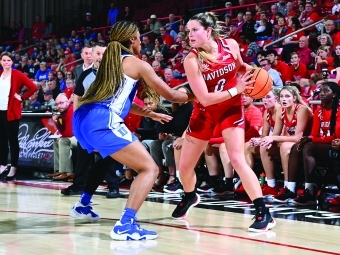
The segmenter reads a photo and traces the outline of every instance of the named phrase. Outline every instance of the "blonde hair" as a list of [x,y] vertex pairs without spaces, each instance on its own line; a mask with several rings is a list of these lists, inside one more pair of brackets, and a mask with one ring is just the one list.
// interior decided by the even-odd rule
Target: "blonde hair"
[[296,97],[296,99],[295,103],[301,104],[305,106],[310,112],[312,112],[311,108],[304,102],[297,87],[293,86],[285,86],[280,90],[280,94],[283,90],[288,90],[292,95]]
[[[210,27],[212,30],[211,35],[213,39],[226,38],[225,31],[221,25],[220,26],[221,23],[215,15],[214,13],[210,12],[206,12],[204,13],[200,13],[193,16],[190,20],[195,20],[197,21],[206,29]],[[198,63],[201,68],[201,66],[203,61],[211,62],[215,62],[217,61],[216,57],[202,49],[203,48],[197,48],[198,58]]]
[[323,45],[319,47],[317,51],[317,54],[319,54],[319,51],[322,50],[326,52],[328,57],[330,52],[329,49],[331,47],[324,45]]
[[[134,23],[123,21],[122,22],[118,22],[111,28],[110,35],[110,42],[104,54],[96,76],[95,80],[82,98],[80,102],[81,105],[95,102],[103,101],[111,97],[116,93],[124,78],[121,56],[124,51],[132,55],[135,55],[129,48],[131,44],[131,38],[135,38],[138,31],[138,27]],[[143,92],[149,95],[150,98],[159,97],[156,92],[146,85],[142,79],[141,83],[143,86]]]

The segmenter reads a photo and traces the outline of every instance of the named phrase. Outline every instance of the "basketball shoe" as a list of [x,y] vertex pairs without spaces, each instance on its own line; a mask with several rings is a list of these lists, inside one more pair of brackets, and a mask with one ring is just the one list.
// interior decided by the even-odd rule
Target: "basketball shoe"
[[336,205],[340,205],[340,196],[337,196],[327,201],[329,204]]
[[91,206],[89,205],[86,206],[81,203],[79,201],[75,203],[75,204],[71,210],[70,212],[70,216],[77,219],[80,219],[92,221],[97,221],[100,219],[99,215],[94,212],[93,211]]
[[127,241],[130,240],[151,240],[157,238],[158,234],[154,231],[151,231],[141,228],[139,224],[136,223],[137,218],[132,218],[131,221],[123,224],[122,225],[121,221],[117,221],[117,222],[113,228],[110,233],[111,238],[115,240]]
[[183,194],[182,199],[180,202],[177,206],[172,214],[172,218],[177,219],[183,219],[188,215],[189,211],[192,207],[197,205],[200,201],[200,197],[197,193],[194,199],[187,199]]
[[279,190],[277,186],[273,187],[268,186],[270,185],[264,184],[262,188],[263,196],[269,198],[274,197],[272,196],[277,196],[279,194]]
[[258,213],[257,211],[255,217],[254,215],[255,220],[254,222],[248,229],[249,232],[264,232],[275,227],[276,223],[276,222],[272,217],[270,213],[268,208],[265,209],[265,213],[262,212],[261,208],[258,209],[260,209]]
[[288,189],[289,188],[283,187],[285,188],[282,188],[278,194],[279,195],[274,196],[273,199],[276,202],[282,203],[286,203],[291,201],[298,197],[297,196],[297,195]]
[[173,183],[169,184],[166,186],[164,186],[163,191],[167,193],[178,194],[178,193],[182,193],[183,191],[183,187],[181,183],[177,177],[176,177]]
[[317,202],[316,197],[311,194],[310,193],[308,189],[305,189],[303,194],[294,199],[293,199],[289,202],[299,205],[312,205],[317,204]]

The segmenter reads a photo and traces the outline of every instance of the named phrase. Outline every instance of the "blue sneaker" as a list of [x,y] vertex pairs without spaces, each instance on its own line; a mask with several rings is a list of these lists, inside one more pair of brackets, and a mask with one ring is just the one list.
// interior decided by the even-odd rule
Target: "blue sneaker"
[[92,221],[97,221],[100,219],[98,214],[94,213],[91,206],[89,205],[86,206],[81,203],[78,201],[73,207],[70,212],[70,216],[77,219],[80,219]]
[[151,240],[157,238],[158,235],[157,232],[146,230],[140,227],[140,225],[136,223],[136,218],[132,218],[134,219],[131,219],[131,222],[123,224],[119,221],[117,221],[117,222],[113,228],[110,233],[111,238],[115,240],[119,240],[123,241],[130,240]]

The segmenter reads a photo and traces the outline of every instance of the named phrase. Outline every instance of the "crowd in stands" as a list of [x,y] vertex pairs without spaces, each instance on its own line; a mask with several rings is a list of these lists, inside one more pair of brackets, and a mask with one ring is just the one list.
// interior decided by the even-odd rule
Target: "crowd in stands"
[[[310,109],[309,100],[320,99],[320,93],[324,96],[327,89],[333,92],[338,103],[340,95],[337,89],[328,84],[328,89],[323,85],[325,81],[338,83],[340,79],[340,32],[334,19],[327,19],[322,23],[299,32],[295,32],[325,18],[318,10],[315,2],[299,0],[290,2],[280,0],[269,7],[259,2],[253,7],[243,7],[247,0],[238,0],[240,8],[224,11],[221,23],[228,38],[236,40],[239,44],[242,58],[248,64],[266,69],[273,79],[274,87],[281,90],[271,92],[263,99],[264,107],[261,111],[255,107],[264,119],[253,118],[253,110],[247,119],[251,135],[245,140],[253,146],[246,146],[246,155],[257,155],[261,158],[268,181],[263,190],[265,195],[274,196],[277,200],[287,202],[287,199],[296,199],[296,187],[292,185],[288,177],[290,162],[290,153],[303,138],[309,136],[313,123],[313,111],[319,112],[322,107]],[[86,13],[86,20],[81,28],[86,31],[83,35],[73,30],[69,36],[45,40],[29,48],[27,40],[14,49],[14,68],[23,72],[36,83],[39,89],[30,99],[29,103],[25,104],[25,109],[33,109],[41,104],[55,106],[55,100],[62,91],[71,103],[73,100],[73,91],[81,72],[92,67],[92,46],[101,43],[106,45],[110,42],[100,33],[94,33],[90,13]],[[169,19],[161,23],[157,18],[157,14],[152,14],[140,29],[142,48],[139,57],[150,64],[159,77],[165,81],[170,87],[175,88],[187,81],[183,64],[184,57],[192,50],[187,40],[184,21],[176,19],[174,14],[169,14]],[[134,130],[160,167],[160,176],[154,189],[165,186],[164,190],[175,193],[181,190],[180,181],[175,177],[177,161],[176,150],[180,149],[183,130],[179,123],[161,128],[149,119],[143,117],[139,128]],[[207,186],[201,187],[201,192],[234,190],[231,180],[233,173],[227,162],[222,161],[224,167],[230,170],[221,190],[222,179],[218,171],[209,169],[210,179],[206,180]],[[111,26],[120,19],[133,20],[133,15],[127,6],[120,16],[118,8],[111,4],[106,23]],[[273,156],[281,158],[286,190],[280,191],[275,181],[274,167],[271,158]],[[49,34],[52,29],[37,16],[37,21],[33,27],[32,36],[37,37]],[[339,131],[340,119],[336,116],[336,124],[333,123],[333,134],[323,133],[322,137],[332,136],[333,140],[325,139],[329,150],[331,143],[338,144],[340,137]],[[206,157],[208,168],[215,165],[210,156],[223,152],[223,147],[216,151],[207,147]],[[153,110],[164,110],[160,102],[150,102],[149,98],[141,96],[146,107],[153,105]],[[252,148],[260,143],[255,138],[263,138],[266,143],[274,144],[270,152],[265,145],[256,152]],[[340,3],[336,0],[332,3],[327,0],[324,4],[331,6],[333,15],[338,15]],[[12,36],[21,40],[25,38],[21,30],[22,22],[11,25],[18,28]],[[163,153],[170,175],[169,179],[164,177],[161,158]],[[184,106],[172,106],[172,114],[179,115],[177,111],[192,109]],[[285,36],[287,38],[269,46],[264,51],[264,46]],[[177,121],[187,122],[190,117],[184,114]],[[308,195],[315,195],[312,186],[307,184]],[[209,146],[214,147],[224,146],[213,140]],[[291,129],[289,128],[293,117],[298,124]],[[252,105],[252,98],[245,98],[245,104]],[[340,198],[336,198],[332,203],[340,204]],[[315,196],[310,196],[308,202],[315,201]],[[231,2],[226,2],[226,8],[233,6]],[[254,166],[253,159],[249,158],[249,165]],[[286,197],[287,190],[295,194]],[[171,146],[172,156],[167,152]],[[128,179],[133,179],[130,172]],[[223,153],[223,159],[228,156]]]

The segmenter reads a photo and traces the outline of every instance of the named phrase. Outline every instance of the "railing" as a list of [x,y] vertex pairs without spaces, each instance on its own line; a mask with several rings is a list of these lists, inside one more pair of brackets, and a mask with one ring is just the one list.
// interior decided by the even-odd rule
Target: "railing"
[[[167,17],[157,18],[158,21],[168,20],[169,19],[168,15]],[[178,15],[176,16],[174,17],[176,18],[180,18],[178,19],[182,20],[182,15]],[[141,22],[143,23],[144,21],[144,23],[148,21],[146,20],[142,20]],[[175,23],[174,21],[173,23]]]
[[[49,41],[47,40],[44,40],[40,41],[32,45],[30,45],[24,48],[17,51],[14,51],[15,53],[25,50],[29,49],[38,45],[44,42]],[[49,39],[57,37],[54,35],[47,35],[49,36],[44,36],[40,38],[31,38],[28,40],[32,41],[36,41],[42,39]],[[3,43],[7,46],[9,46],[10,43],[11,45],[16,43],[18,44],[22,42],[18,40],[14,41],[8,41]]]
[[[91,31],[101,31],[102,36],[104,37],[108,36],[106,34],[106,32],[109,28],[110,30],[112,26],[103,26],[105,27],[92,28]],[[80,30],[76,31],[77,35],[79,33],[83,33],[87,31],[85,30]]]
[[325,22],[326,18],[324,19],[323,19],[307,26],[297,30],[292,33],[289,34],[277,39],[277,40],[274,41],[270,43],[265,45],[263,48],[263,50],[266,50],[267,47],[275,44],[278,42],[282,41],[289,37],[307,29],[308,28],[312,27],[320,23]]

